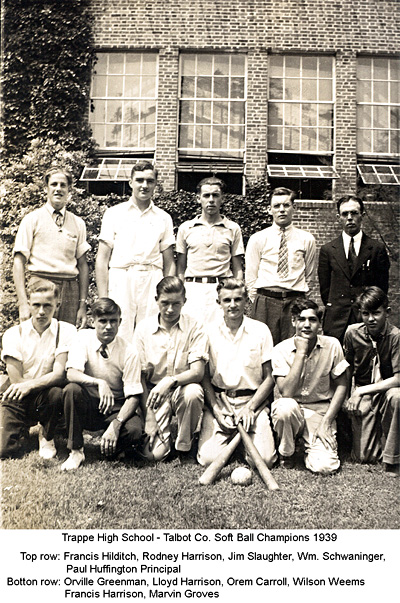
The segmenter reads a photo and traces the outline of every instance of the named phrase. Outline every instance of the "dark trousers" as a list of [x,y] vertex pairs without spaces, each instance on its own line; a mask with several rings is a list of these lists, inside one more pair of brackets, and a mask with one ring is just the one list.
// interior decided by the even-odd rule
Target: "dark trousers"
[[51,274],[45,273],[32,273],[32,275],[38,276],[41,278],[45,278],[58,286],[59,290],[59,304],[54,317],[61,321],[67,322],[76,325],[76,319],[79,306],[79,283],[77,278],[73,279],[63,279]]
[[48,440],[53,439],[60,412],[62,401],[62,388],[56,387],[52,387],[40,391],[32,393],[18,401],[4,401],[0,406],[0,458],[14,457],[19,455],[22,451],[22,442],[27,433],[29,427],[35,425],[39,422],[44,427],[44,437]]
[[[100,399],[89,394],[85,388],[75,383],[69,383],[64,389],[63,399],[64,405],[64,411],[68,440],[67,445],[70,450],[75,450],[83,447],[83,428],[91,431],[106,430],[112,421],[116,418],[119,411],[124,404],[124,400],[116,400],[111,413],[107,415],[101,414],[98,408]],[[142,436],[143,430],[143,422],[141,416],[136,414],[123,424],[120,432],[117,444],[117,452],[131,448],[139,442]]]
[[[280,342],[293,336],[294,332],[294,328],[292,324],[291,308],[296,298],[296,297],[290,297],[283,299],[279,299],[263,295],[257,293],[252,308],[251,317],[266,324],[270,329],[274,345],[276,345]],[[298,297],[305,297],[304,293],[299,293]]]

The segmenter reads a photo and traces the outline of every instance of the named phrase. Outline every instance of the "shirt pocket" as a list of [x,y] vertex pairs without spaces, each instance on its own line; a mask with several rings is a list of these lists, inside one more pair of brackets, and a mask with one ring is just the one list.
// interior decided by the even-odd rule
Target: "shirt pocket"
[[75,235],[67,231],[63,233],[64,235],[64,248],[65,254],[68,259],[74,259],[76,256],[77,245],[78,241],[78,237]]
[[258,347],[254,347],[247,350],[246,351],[243,358],[243,362],[244,366],[251,368],[255,368],[259,366],[261,363],[260,351]]

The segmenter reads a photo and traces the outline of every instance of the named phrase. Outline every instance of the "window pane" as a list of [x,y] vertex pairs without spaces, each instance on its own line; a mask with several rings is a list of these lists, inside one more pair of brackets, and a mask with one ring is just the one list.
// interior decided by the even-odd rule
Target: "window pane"
[[390,127],[394,129],[398,129],[400,126],[400,107],[392,107],[390,110]]
[[180,106],[180,121],[182,122],[186,122],[193,123],[194,119],[194,101],[181,101]]
[[112,74],[123,74],[124,70],[124,54],[120,53],[110,53],[109,56],[109,73]]
[[195,55],[191,54],[187,54],[189,55],[182,55],[181,59],[182,63],[182,75],[185,76],[194,76],[195,74],[195,65],[196,59]]
[[121,147],[121,135],[122,125],[107,125],[106,128],[106,144],[105,142],[106,147]]
[[105,101],[101,100],[97,100],[93,103],[94,105],[94,110],[91,114],[91,121],[104,123],[105,121]]
[[389,135],[388,131],[373,130],[373,152],[380,153],[389,153]]
[[97,143],[102,147],[105,145],[105,126],[98,124],[93,124],[92,126],[92,130],[93,136]]
[[303,79],[302,82],[302,100],[317,100],[317,81],[316,79],[312,80],[307,79]]
[[300,128],[285,128],[284,148],[287,150],[300,150]]
[[367,79],[367,80],[371,79],[371,58],[361,57],[357,59],[357,78],[362,79]]
[[142,101],[141,104],[141,110],[140,119],[142,123],[156,123],[156,108],[155,101]]
[[358,107],[357,114],[357,123],[358,127],[370,128],[372,125],[372,107],[370,106],[365,106],[361,105]]
[[357,137],[357,149],[359,153],[366,153],[371,152],[372,148],[371,147],[372,140],[371,139],[371,134],[369,130],[358,130]]
[[107,109],[107,116],[106,121],[112,123],[118,123],[122,122],[122,102],[118,101],[107,101],[106,105]]
[[285,73],[286,77],[292,77],[297,76],[299,75],[300,65],[300,57],[298,56],[286,56],[285,61]]
[[244,124],[245,122],[245,103],[243,102],[233,102],[229,105],[231,106],[230,121],[233,124]]
[[213,124],[228,124],[228,110],[229,102],[213,102]]
[[197,126],[195,134],[195,148],[210,148],[210,144],[211,126]]
[[127,53],[126,58],[125,74],[131,74],[140,75],[141,71],[141,54],[139,53]]
[[324,101],[332,101],[333,99],[333,85],[332,80],[328,80],[324,79],[326,80],[320,80],[319,85],[319,100]]
[[138,76],[127,76],[125,79],[125,97],[133,97],[137,98],[140,97],[140,77]]
[[318,110],[319,114],[319,126],[331,126],[333,123],[333,107],[331,106],[324,105],[320,105]]
[[371,102],[372,98],[372,89],[371,82],[367,81],[359,81],[357,85],[357,102]]
[[400,83],[398,82],[391,82],[390,85],[390,103],[396,103],[396,104],[400,103]]
[[306,128],[302,128],[301,133],[301,150],[306,151],[317,151],[317,133],[316,129]]
[[395,132],[392,131],[390,137],[390,153],[400,154],[400,133],[399,131]]
[[139,125],[125,125],[123,132],[123,147],[139,147],[139,137],[138,139]]
[[230,138],[229,143],[229,148],[234,149],[243,149],[245,146],[245,128],[242,126],[234,126],[229,128],[229,134]]
[[284,119],[285,125],[291,125],[295,126],[300,124],[300,104],[284,104]]
[[186,76],[181,78],[181,96],[183,97],[187,97],[191,98],[194,97],[195,83],[195,78],[193,77],[186,77]]
[[283,128],[275,127],[269,127],[268,130],[268,146],[270,149],[274,149],[281,150],[283,147]]
[[332,69],[333,62],[332,57],[320,57],[319,60],[319,75],[321,78],[332,77],[333,74]]
[[374,81],[373,84],[373,101],[376,102],[388,102],[389,95],[388,94],[388,83],[386,82],[378,82]]
[[192,126],[181,125],[180,127],[179,134],[179,146],[182,147],[193,147],[193,137],[194,127]]
[[232,55],[231,58],[231,72],[232,76],[237,75],[245,75],[245,57],[242,55]]
[[290,80],[285,80],[285,97],[283,97],[287,100],[300,100],[300,79],[292,79]]
[[284,105],[281,103],[272,103],[269,105],[268,122],[271,125],[282,125],[283,123],[283,111]]
[[196,106],[196,121],[197,123],[201,123],[210,124],[211,122],[211,102],[199,101],[197,101]]
[[123,94],[123,77],[117,76],[111,76],[109,77],[108,78],[108,87],[107,96],[110,97],[121,97]]
[[213,58],[211,54],[201,54],[197,55],[197,74],[200,75],[212,75],[212,58]]
[[282,80],[274,79],[270,79],[269,84],[269,95],[271,99],[283,99],[283,82]]
[[139,102],[137,101],[129,101],[124,103],[124,123],[138,123],[139,121]]
[[146,77],[142,77],[141,96],[144,97],[155,97],[156,83],[156,78],[151,76],[144,76]]
[[313,56],[309,56],[311,57],[303,57],[302,64],[303,77],[307,78],[308,77],[316,77],[317,75],[317,70],[318,58]]
[[388,128],[389,124],[389,118],[388,107],[374,106],[373,109],[373,128]]
[[[157,74],[157,55],[154,53],[150,53],[146,54],[143,54],[142,69],[142,74],[145,75],[152,75],[156,76]],[[127,57],[134,56],[129,54],[128,53]]]
[[244,78],[243,78],[236,77],[231,79],[231,87],[230,94],[231,98],[244,98],[245,90],[245,82]]
[[211,92],[212,78],[210,77],[200,77],[198,78],[197,79],[197,97],[205,97],[210,98],[211,96]]
[[214,97],[219,98],[227,98],[229,95],[229,79],[226,77],[218,77],[214,78]]
[[302,107],[302,115],[301,124],[304,126],[317,126],[317,104],[304,104]]
[[229,75],[229,55],[225,55],[221,54],[222,55],[215,55],[214,58],[214,72],[213,70],[214,75]]
[[381,58],[374,58],[373,63],[373,79],[376,80],[388,80],[388,71],[389,63],[388,59]]
[[107,78],[106,76],[102,76],[96,75],[93,80],[92,91],[92,97],[102,97],[106,96],[106,86]]
[[328,152],[332,151],[333,140],[332,139],[333,133],[333,129],[322,128],[318,128],[318,150],[321,151]]
[[140,127],[140,141],[139,146],[142,146],[146,148],[153,148],[155,145],[155,124],[146,124]]
[[108,58],[108,53],[98,53],[97,56],[97,61],[94,68],[94,74],[106,74],[107,72]]
[[390,79],[393,80],[399,81],[400,79],[400,59],[390,59]]
[[271,55],[269,61],[269,72],[270,78],[277,77],[282,77],[283,75],[283,60],[284,60],[283,56],[275,55]]
[[214,126],[212,130],[212,148],[227,148],[227,136],[228,128],[224,126]]

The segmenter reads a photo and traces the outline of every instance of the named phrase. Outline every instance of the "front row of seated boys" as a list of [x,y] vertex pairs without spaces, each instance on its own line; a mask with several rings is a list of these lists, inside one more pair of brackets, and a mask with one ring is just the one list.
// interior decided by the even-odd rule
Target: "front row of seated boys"
[[280,466],[292,468],[295,451],[301,443],[306,467],[314,473],[334,473],[340,466],[336,437],[336,416],[343,407],[351,418],[353,437],[352,458],[360,463],[383,460],[388,475],[399,476],[399,330],[388,322],[389,309],[387,297],[378,287],[368,287],[358,299],[362,322],[348,327],[344,342],[344,353],[338,340],[321,334],[321,312],[316,303],[308,299],[298,299],[291,310],[295,335],[274,346],[268,326],[245,316],[247,292],[243,281],[232,278],[223,279],[217,286],[218,302],[222,310],[219,319],[203,327],[182,311],[185,301],[184,284],[176,277],[165,277],[157,286],[158,315],[144,320],[136,328],[133,346],[117,335],[121,318],[119,306],[110,298],[100,298],[91,307],[94,328],[76,332],[75,327],[53,318],[58,302],[58,286],[42,279],[32,279],[29,292],[31,319],[11,328],[4,333],[2,357],[8,370],[2,388],[0,447],[1,459],[22,454],[29,427],[39,422],[39,455],[46,460],[56,456],[54,435],[60,415],[64,416],[70,454],[60,469],[75,470],[85,461],[83,431],[104,430],[101,440],[101,451],[108,459],[131,451],[145,459],[158,461],[168,458],[172,449],[171,416],[177,417],[176,450],[182,462],[197,460],[203,466],[210,464],[234,436],[240,420],[269,467],[279,459]]

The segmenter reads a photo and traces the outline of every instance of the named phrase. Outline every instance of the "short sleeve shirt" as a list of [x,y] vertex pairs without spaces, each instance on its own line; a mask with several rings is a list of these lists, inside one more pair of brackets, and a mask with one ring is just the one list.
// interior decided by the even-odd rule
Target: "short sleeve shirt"
[[185,222],[178,228],[176,251],[187,256],[187,264],[185,276],[228,276],[232,275],[230,267],[231,258],[240,255],[244,254],[242,235],[239,225],[223,216],[220,222],[210,225],[202,220],[200,215],[194,219]]
[[[106,347],[107,359],[100,354],[101,343],[97,338],[95,330],[91,329],[85,329],[78,332],[69,353],[66,368],[72,368],[80,371],[91,377],[105,379],[116,399],[137,395],[142,393],[140,360],[136,349],[118,336]],[[84,385],[88,392],[94,397],[98,397],[98,386]]]
[[159,383],[164,377],[177,375],[189,369],[191,364],[200,360],[208,362],[208,341],[205,332],[195,319],[188,315],[182,313],[179,321],[169,332],[159,324],[158,316],[151,317],[140,322],[135,331],[134,340],[140,356],[142,371],[145,375],[147,381],[153,384]]
[[106,210],[103,217],[99,239],[107,244],[112,250],[109,266],[113,268],[126,268],[135,264],[153,265],[158,268],[163,268],[162,252],[175,243],[172,219],[170,215],[150,202],[149,208],[142,212],[131,199]]
[[[353,370],[356,386],[369,385],[372,381],[372,363],[374,355],[374,350],[372,342],[364,323],[356,323],[347,328],[344,339],[344,345],[345,357]],[[392,377],[400,371],[400,330],[396,327],[387,321],[384,329],[376,343],[376,348],[379,359],[380,369],[382,379],[386,379]]]
[[[316,344],[310,354],[305,361],[298,388],[293,397],[297,402],[307,404],[331,399],[334,393],[332,388],[331,379],[335,379],[344,373],[349,364],[344,358],[343,351],[339,341],[333,337],[318,335]],[[277,344],[274,348],[272,354],[272,368],[274,377],[287,377],[294,361],[296,350],[294,336]]]
[[65,211],[63,224],[61,228],[56,225],[53,215],[54,210],[49,202],[44,206],[26,215],[22,220],[18,230],[13,251],[14,255],[17,251],[25,256],[27,263],[27,269],[31,272],[42,272],[67,278],[71,278],[78,275],[77,261],[90,247],[86,240],[86,227],[83,220],[69,211]]
[[60,322],[53,318],[48,328],[40,335],[33,326],[32,319],[23,322],[19,325],[13,326],[4,333],[2,343],[3,347],[1,357],[4,361],[8,356],[17,360],[22,363],[22,374],[25,379],[35,379],[52,372],[55,359],[59,354],[68,352],[76,335],[76,329],[74,325],[61,321]]
[[223,318],[210,324],[207,330],[210,348],[209,353],[209,364],[212,383],[222,389],[250,389],[256,391],[263,381],[263,364],[271,359],[273,341],[269,328],[264,324],[244,316],[241,326],[233,337]]

